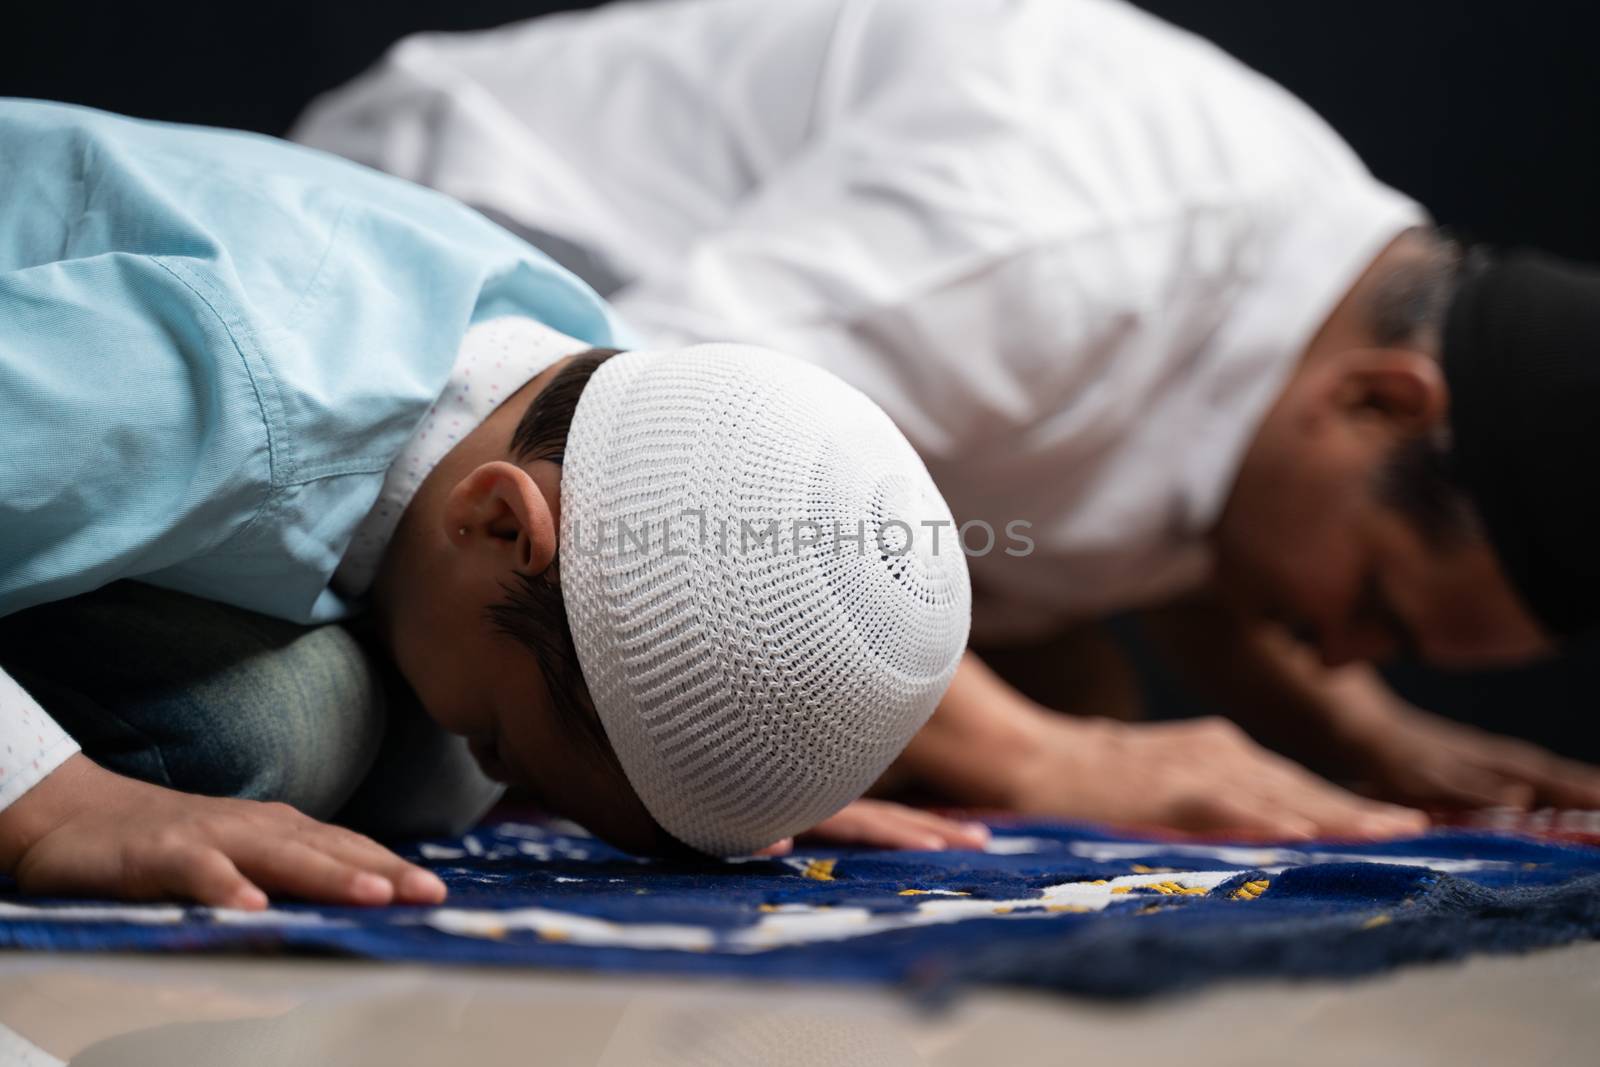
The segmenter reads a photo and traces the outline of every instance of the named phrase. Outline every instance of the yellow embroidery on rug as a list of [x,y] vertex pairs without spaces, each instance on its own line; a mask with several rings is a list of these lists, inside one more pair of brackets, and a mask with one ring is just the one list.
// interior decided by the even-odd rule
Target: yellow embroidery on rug
[[1232,895],[1232,899],[1241,900],[1254,900],[1258,898],[1270,887],[1270,879],[1263,879],[1243,883]]
[[823,859],[809,861],[801,873],[803,877],[821,881],[830,881],[835,880],[834,869],[836,861],[832,859]]

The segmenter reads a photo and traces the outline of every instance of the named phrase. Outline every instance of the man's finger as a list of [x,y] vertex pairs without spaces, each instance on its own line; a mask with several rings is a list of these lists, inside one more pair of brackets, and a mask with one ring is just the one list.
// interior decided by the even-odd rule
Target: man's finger
[[1541,805],[1561,807],[1600,808],[1600,768],[1560,756],[1533,743],[1517,739],[1484,735],[1475,746],[1461,749],[1459,753],[1462,763],[1480,771],[1493,774],[1520,791],[1513,800],[1501,805],[1528,808]]
[[1435,807],[1444,806],[1466,808],[1510,807],[1525,811],[1535,800],[1535,789],[1525,781],[1488,769],[1459,762],[1453,762],[1420,776],[1414,788],[1417,800]]
[[1261,797],[1239,798],[1224,796],[1201,796],[1180,801],[1173,805],[1171,823],[1174,828],[1199,833],[1222,833],[1264,839],[1303,840],[1316,836],[1316,824]]
[[1590,810],[1600,810],[1600,773],[1585,765],[1563,760],[1560,766],[1530,783],[1536,794],[1535,805]]
[[1419,810],[1386,804],[1354,805],[1341,804],[1324,809],[1315,817],[1319,827],[1319,834],[1326,836],[1350,836],[1365,839],[1379,839],[1412,836],[1426,832],[1432,823],[1427,814]]
[[1313,836],[1373,838],[1396,837],[1425,831],[1430,823],[1427,816],[1420,811],[1360,796],[1289,761],[1263,768],[1257,788],[1273,800],[1274,805],[1299,816],[1313,826]]
[[1361,797],[1329,782],[1313,778],[1286,800],[1290,807],[1316,824],[1318,834],[1324,836],[1351,836],[1363,838],[1384,838],[1418,834],[1426,831],[1431,823],[1428,816],[1420,810]]

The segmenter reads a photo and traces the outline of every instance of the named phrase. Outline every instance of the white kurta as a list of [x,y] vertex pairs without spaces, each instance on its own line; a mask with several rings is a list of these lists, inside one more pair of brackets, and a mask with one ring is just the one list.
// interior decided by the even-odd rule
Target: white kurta
[[[1201,581],[1208,563],[1202,537],[1218,516],[1249,439],[1311,337],[1363,270],[1400,231],[1425,220],[1415,204],[1377,182],[1331,129],[1287,93],[1202,41],[1114,0],[674,0],[558,16],[473,35],[424,35],[401,42],[373,72],[315,104],[297,137],[438,188],[520,226],[584,247],[623,283],[614,302],[644,335],[668,341],[755,340],[812,359],[864,389],[896,419],[923,455],[960,521],[983,519],[1001,534],[996,549],[973,560],[976,634],[993,640],[1035,634],[1067,621],[1157,601]],[[1028,521],[1031,554],[1007,554],[1006,524]]]

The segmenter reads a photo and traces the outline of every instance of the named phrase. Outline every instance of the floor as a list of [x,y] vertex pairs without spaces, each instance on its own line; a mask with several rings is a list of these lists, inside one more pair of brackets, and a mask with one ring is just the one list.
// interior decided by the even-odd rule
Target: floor
[[1188,1067],[1247,1062],[1337,1067],[1592,1064],[1600,1046],[1600,943],[1518,957],[1481,958],[1457,965],[1421,967],[1358,983],[1240,986],[1145,1005],[1115,1006],[1004,991],[973,993],[944,1012],[929,1013],[886,991],[835,987],[750,986],[708,982],[625,980],[577,975],[392,966],[331,960],[151,958],[0,953],[0,1023],[56,1059],[30,1059],[0,1039],[0,1066],[67,1061],[80,1067],[314,1065],[629,1065],[979,1065],[989,1067],[1120,1061],[1182,1062]]

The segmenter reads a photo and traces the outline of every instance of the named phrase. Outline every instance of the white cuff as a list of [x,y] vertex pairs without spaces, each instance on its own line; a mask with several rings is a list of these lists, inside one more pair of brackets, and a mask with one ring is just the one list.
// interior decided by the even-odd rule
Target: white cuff
[[0,670],[0,810],[6,808],[81,749],[16,682]]

